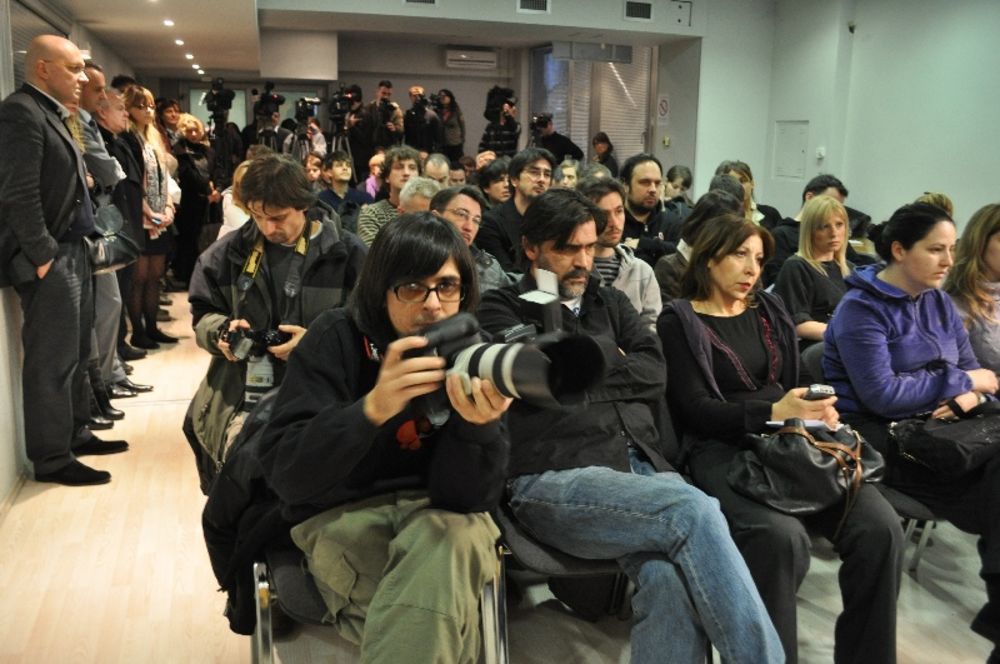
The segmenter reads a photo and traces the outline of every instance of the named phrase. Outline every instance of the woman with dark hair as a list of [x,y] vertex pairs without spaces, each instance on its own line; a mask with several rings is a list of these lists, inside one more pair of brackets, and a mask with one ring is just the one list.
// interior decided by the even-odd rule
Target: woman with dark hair
[[677,246],[677,251],[663,256],[658,260],[654,268],[654,274],[660,287],[661,299],[664,304],[680,295],[680,281],[688,265],[698,232],[713,219],[728,213],[739,214],[742,210],[742,201],[721,190],[711,190],[702,196],[682,224],[680,230],[680,240]]
[[619,174],[619,166],[616,158],[614,155],[614,147],[607,133],[600,131],[593,136],[592,143],[595,152],[590,161],[598,163],[606,167],[611,173],[613,178],[617,178]]
[[1000,372],[1000,204],[994,203],[980,208],[972,217],[966,226],[958,243],[955,266],[948,273],[944,287],[961,313],[975,354],[981,365],[995,372]]
[[[802,209],[798,252],[783,263],[775,283],[774,292],[781,297],[795,324],[801,350],[822,340],[828,322],[846,290],[845,277],[850,274],[852,267],[846,260],[847,240],[849,224],[845,207],[836,199],[825,194],[809,199]],[[811,377],[820,382],[819,377]]]
[[674,201],[680,202],[685,204],[689,207],[693,207],[694,204],[688,194],[691,189],[693,182],[693,175],[691,171],[688,167],[681,165],[674,165],[667,171],[664,181],[664,199],[665,203],[669,204]]
[[156,128],[160,132],[163,145],[170,151],[174,144],[182,138],[182,133],[178,125],[182,111],[179,104],[176,100],[167,98],[160,98],[156,100]]
[[696,238],[689,265],[681,281],[681,298],[668,303],[657,324],[669,369],[666,397],[683,431],[683,445],[695,483],[718,500],[781,639],[788,662],[797,662],[796,592],[807,572],[810,559],[810,529],[830,538],[843,563],[839,574],[844,610],[836,621],[834,662],[896,662],[895,621],[903,542],[899,518],[874,486],[863,484],[845,519],[843,503],[808,516],[794,518],[734,492],[727,479],[731,461],[742,451],[746,433],[767,433],[769,421],[782,422],[790,418],[822,420],[830,427],[839,424],[833,398],[805,401],[805,388],[787,389],[797,384],[799,355],[793,323],[777,296],[758,290],[762,267],[774,248],[769,232],[738,215],[727,214],[704,226]]
[[737,179],[743,187],[748,220],[769,230],[774,229],[782,219],[782,215],[776,208],[765,205],[759,205],[756,201],[754,193],[755,183],[750,166],[746,162],[736,161],[723,161],[717,168],[715,174],[720,175],[727,174]]
[[440,116],[443,125],[444,135],[444,144],[442,152],[448,157],[449,161],[454,162],[458,161],[464,154],[465,132],[465,121],[460,107],[456,101],[454,95],[449,89],[441,89],[438,93],[441,111]]
[[[1000,496],[1000,456],[956,481],[944,481],[931,470],[890,452],[889,427],[896,420],[918,417],[949,419],[957,417],[949,402],[966,411],[991,398],[999,386],[995,372],[980,367],[957,309],[940,287],[952,266],[956,232],[954,224],[943,209],[924,203],[913,203],[897,209],[886,223],[873,227],[869,235],[886,267],[864,266],[846,279],[848,289],[826,331],[823,364],[825,380],[836,389],[842,415],[887,457],[886,482],[924,503],[937,515],[952,522],[958,528],[980,536],[979,548],[988,601],[972,623],[972,630],[1000,645],[1000,520],[996,519]],[[989,662],[1000,661],[1000,649],[995,648]]]

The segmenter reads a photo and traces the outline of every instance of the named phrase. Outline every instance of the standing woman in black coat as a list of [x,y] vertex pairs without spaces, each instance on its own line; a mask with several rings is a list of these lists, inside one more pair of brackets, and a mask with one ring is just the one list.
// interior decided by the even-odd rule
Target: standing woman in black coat
[[453,93],[448,89],[441,89],[438,93],[440,108],[439,114],[443,124],[444,134],[444,141],[443,152],[451,162],[457,162],[464,154],[465,133],[466,133],[464,118],[460,107],[457,103]]
[[182,194],[175,221],[176,228],[179,232],[173,265],[174,278],[185,286],[190,279],[199,251],[199,238],[204,227],[208,223],[209,205],[220,200],[220,195],[215,189],[211,180],[211,169],[214,159],[202,122],[194,115],[183,113],[177,123],[179,139],[174,145],[173,153],[178,162],[178,180]]

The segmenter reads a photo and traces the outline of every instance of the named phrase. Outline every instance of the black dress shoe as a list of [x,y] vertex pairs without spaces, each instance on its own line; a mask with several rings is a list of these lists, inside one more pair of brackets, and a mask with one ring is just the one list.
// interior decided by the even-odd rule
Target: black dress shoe
[[124,411],[114,408],[109,401],[107,404],[101,403],[101,414],[106,418],[113,421],[123,420],[125,415]]
[[123,387],[118,384],[114,384],[107,386],[108,394],[111,399],[135,397],[138,393],[130,389]]
[[114,454],[124,452],[128,450],[129,446],[127,442],[123,440],[102,440],[92,436],[87,442],[77,445],[71,449],[73,454],[77,456]]
[[147,351],[128,344],[124,344],[119,347],[118,351],[123,362],[127,362],[142,359],[147,356]]
[[131,345],[137,348],[150,350],[159,348],[159,344],[153,340],[146,336],[138,335],[133,334],[130,341]]
[[170,315],[170,314],[167,310],[163,308],[159,308],[157,311],[156,318],[157,322],[168,322],[174,320]]
[[126,378],[115,384],[119,386],[137,393],[145,392],[149,392],[153,390],[153,385],[138,384],[133,382],[128,378]]
[[114,425],[114,421],[102,415],[91,415],[87,425],[90,430],[104,430],[111,429]]
[[160,330],[156,328],[147,331],[147,337],[154,342],[173,344],[178,342],[178,338],[165,334]]
[[35,474],[35,480],[39,482],[47,482],[73,486],[95,485],[108,483],[111,479],[110,473],[91,468],[74,459],[67,465],[54,472]]

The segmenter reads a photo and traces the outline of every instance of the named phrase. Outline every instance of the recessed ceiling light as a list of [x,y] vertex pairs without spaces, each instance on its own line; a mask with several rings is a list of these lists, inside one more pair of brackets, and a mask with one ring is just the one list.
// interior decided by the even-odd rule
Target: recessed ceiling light
[[175,39],[175,44],[179,46],[183,46],[185,44],[184,40],[180,39]]
[[205,70],[201,69],[199,69],[198,72],[199,75],[203,75],[205,74]]
[[187,53],[186,55],[185,53],[185,58],[189,60],[193,60],[194,58],[193,54]]
[[173,20],[169,19],[164,19],[163,21],[163,25],[167,27],[173,27],[175,24]]
[[200,65],[196,64],[194,64],[193,63],[192,68],[196,70],[200,69]]

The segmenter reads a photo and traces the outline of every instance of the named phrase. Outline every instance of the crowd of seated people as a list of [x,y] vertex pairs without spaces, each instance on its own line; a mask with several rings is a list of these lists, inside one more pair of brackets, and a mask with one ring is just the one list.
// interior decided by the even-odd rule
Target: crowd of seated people
[[[95,197],[109,194],[144,247],[135,266],[95,278],[94,383],[135,391],[122,360],[177,341],[157,328],[162,284],[169,260],[174,284],[188,289],[197,344],[213,357],[184,422],[205,490],[216,505],[231,491],[273,505],[305,559],[334,624],[371,661],[475,661],[479,647],[477,596],[492,574],[498,530],[488,514],[503,502],[533,538],[577,557],[615,560],[633,584],[632,661],[703,661],[709,643],[731,662],[795,662],[798,658],[796,594],[808,570],[812,533],[828,537],[841,560],[842,611],[832,626],[835,662],[894,662],[903,539],[899,517],[875,486],[864,484],[848,513],[840,503],[810,516],[792,517],[734,492],[726,475],[746,436],[790,418],[853,426],[887,457],[886,482],[978,538],[988,602],[972,621],[973,631],[1000,644],[1000,533],[993,533],[1000,462],[991,462],[958,482],[944,483],[891,452],[887,428],[898,418],[920,416],[950,420],[996,396],[1000,330],[1000,205],[987,205],[974,214],[959,242],[948,197],[927,193],[870,230],[877,258],[851,259],[846,187],[834,176],[820,174],[805,186],[802,209],[791,219],[756,201],[749,164],[727,159],[697,203],[688,198],[693,174],[681,164],[666,170],[654,154],[625,155],[619,170],[608,135],[595,135],[596,160],[562,159],[542,147],[511,150],[520,135],[514,105],[505,102],[475,158],[464,154],[464,118],[453,94],[445,88],[441,114],[423,106],[421,86],[409,89],[415,112],[403,113],[383,80],[372,103],[354,103],[344,128],[363,150],[326,152],[315,128],[302,158],[281,153],[289,140],[254,146],[220,180],[201,122],[131,80],[106,89],[102,72],[62,42],[42,40],[28,54],[36,64],[29,82],[66,112]],[[562,330],[588,339],[591,357],[572,358],[601,370],[576,403],[538,405],[510,395],[489,380],[448,374],[445,360],[427,348],[426,328],[461,314],[475,315],[485,335],[535,323],[521,297],[540,288],[551,288]],[[107,473],[38,463],[37,479],[72,484],[108,482]],[[67,84],[47,84],[52,57],[65,58],[84,91],[76,104]],[[822,376],[802,376],[800,350],[822,342]],[[254,475],[216,481],[229,463],[255,453]],[[85,435],[73,449],[101,455],[128,447]],[[235,542],[256,525],[249,511],[228,514]],[[837,396],[807,400],[803,380],[829,382]],[[268,408],[251,447],[244,426],[260,404]]]

